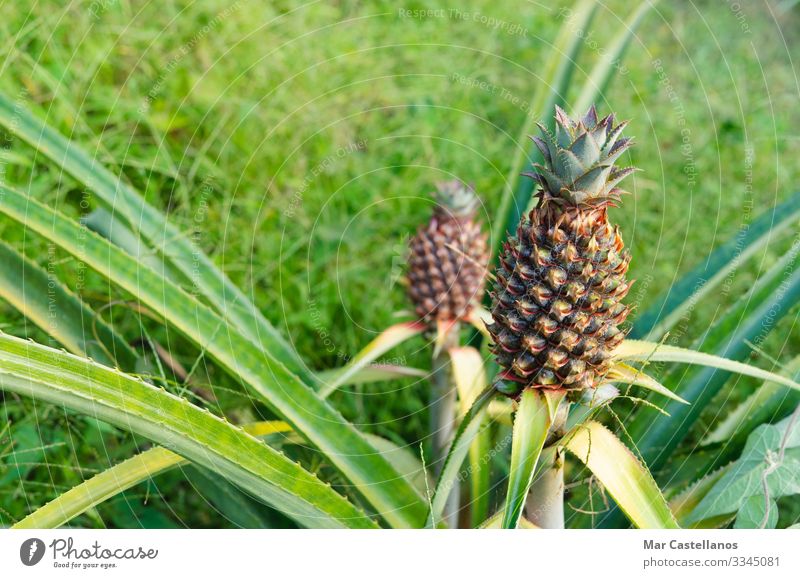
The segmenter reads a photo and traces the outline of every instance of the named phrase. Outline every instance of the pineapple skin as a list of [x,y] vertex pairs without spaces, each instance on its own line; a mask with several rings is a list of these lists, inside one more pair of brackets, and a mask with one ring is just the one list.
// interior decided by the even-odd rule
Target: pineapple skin
[[475,220],[477,199],[471,189],[457,181],[450,181],[439,185],[436,197],[438,203],[429,222],[417,232],[410,242],[410,250],[408,262],[408,293],[419,318],[432,326],[436,321],[451,322],[465,319],[470,312],[474,303],[480,301],[484,293],[489,254],[487,240],[487,234],[483,233],[481,225]]
[[[613,162],[630,143],[629,139],[616,140],[622,128],[614,129],[612,115],[598,122],[593,107],[581,122],[571,120],[559,108],[557,115],[558,134],[554,137],[543,129],[544,139],[537,140],[547,162],[533,176],[541,185],[538,204],[520,224],[516,232],[504,245],[493,293],[492,323],[488,328],[493,339],[492,350],[501,368],[499,390],[515,398],[526,388],[554,390],[581,390],[597,386],[610,368],[612,351],[625,339],[626,330],[622,326],[630,310],[622,301],[632,285],[626,278],[630,258],[617,227],[608,222],[607,208],[614,205],[622,191],[614,186],[633,169],[615,169]],[[555,164],[554,160],[577,141],[585,148],[586,133],[598,141],[598,150],[578,157],[581,163],[571,167]],[[604,148],[610,134],[616,139]],[[591,187],[580,187],[589,180]]]

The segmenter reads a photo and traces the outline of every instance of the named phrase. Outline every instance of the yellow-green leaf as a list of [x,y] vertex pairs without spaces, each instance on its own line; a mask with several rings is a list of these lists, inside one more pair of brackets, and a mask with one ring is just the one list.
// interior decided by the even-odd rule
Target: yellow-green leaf
[[633,524],[640,528],[653,529],[679,528],[661,492],[647,469],[616,436],[599,423],[590,421],[576,428],[565,447],[585,464],[603,485]]
[[605,381],[615,383],[640,386],[682,403],[687,404],[689,403],[674,393],[641,370],[621,362],[613,364],[606,377]]
[[514,529],[518,527],[525,501],[531,486],[536,465],[539,459],[551,422],[550,407],[543,394],[534,389],[525,389],[522,394],[514,420],[510,469],[502,527],[506,529]]
[[406,322],[394,325],[385,330],[364,348],[346,365],[331,375],[330,372],[320,387],[320,396],[325,399],[340,387],[357,378],[359,373],[368,368],[369,364],[377,359],[385,353],[410,338],[420,334],[425,330],[425,324],[418,322]]
[[674,362],[705,366],[775,382],[800,391],[800,384],[786,377],[750,365],[709,354],[659,343],[635,340],[625,340],[614,352],[615,359],[645,362]]
[[[491,478],[490,464],[484,459],[491,448],[490,427],[484,424],[469,447],[470,500],[470,513],[473,526],[478,524],[488,515]],[[472,347],[458,347],[450,349],[451,365],[459,399],[459,417],[463,418],[482,391],[487,388],[488,382],[483,359],[478,350]]]

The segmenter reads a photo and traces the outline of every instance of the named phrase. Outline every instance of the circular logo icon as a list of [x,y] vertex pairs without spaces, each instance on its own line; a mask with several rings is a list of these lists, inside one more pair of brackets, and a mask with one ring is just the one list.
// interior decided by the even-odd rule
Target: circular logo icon
[[20,548],[20,558],[23,564],[27,566],[33,566],[40,562],[45,553],[45,545],[43,541],[37,538],[30,538],[23,542]]

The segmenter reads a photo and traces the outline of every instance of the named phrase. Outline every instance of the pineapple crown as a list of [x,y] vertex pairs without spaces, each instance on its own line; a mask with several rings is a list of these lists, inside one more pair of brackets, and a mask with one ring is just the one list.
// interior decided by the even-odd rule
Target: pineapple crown
[[475,214],[479,200],[472,186],[468,185],[457,179],[437,183],[436,190],[432,195],[437,204],[435,212],[441,214],[456,218],[471,218]]
[[625,120],[614,127],[614,115],[610,114],[599,121],[593,104],[584,117],[574,121],[559,107],[555,106],[555,136],[543,124],[538,124],[542,135],[532,138],[544,157],[544,164],[535,164],[536,172],[528,175],[537,180],[542,189],[538,194],[541,205],[547,202],[576,206],[582,205],[599,206],[614,205],[624,191],[615,186],[622,180],[637,169],[632,167],[620,168],[613,164],[633,143],[631,138],[621,138],[621,133],[627,124]]

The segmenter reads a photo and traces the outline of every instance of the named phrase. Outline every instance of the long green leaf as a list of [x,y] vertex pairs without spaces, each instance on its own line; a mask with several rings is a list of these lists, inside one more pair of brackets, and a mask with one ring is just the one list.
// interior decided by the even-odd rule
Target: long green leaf
[[551,423],[550,411],[543,394],[534,389],[525,389],[522,394],[514,420],[510,469],[502,527],[506,529],[517,529],[526,499],[531,486],[535,469]]
[[[93,507],[126,490],[144,481],[173,468],[190,463],[184,457],[163,447],[154,447],[109,468],[65,492],[50,502],[39,508],[17,523],[13,528],[57,528]],[[263,422],[250,427],[244,425],[243,430],[252,435],[261,436],[270,433],[290,431],[289,426],[283,422]]]
[[647,469],[616,436],[599,423],[590,421],[578,427],[566,445],[567,449],[585,464],[603,485],[625,514],[638,528],[651,529],[662,529],[679,528],[661,492]]
[[425,506],[408,481],[400,477],[388,461],[338,412],[265,350],[260,350],[221,317],[156,272],[142,267],[129,255],[106,240],[21,193],[0,185],[0,210],[27,228],[48,238],[124,289],[135,295],[142,303],[158,313],[210,355],[233,376],[243,381],[256,394],[266,401],[277,414],[314,445],[343,473],[390,524],[401,527],[420,527],[425,516]]
[[680,525],[689,527],[693,526],[686,521],[686,519],[713,487],[725,474],[730,469],[731,464],[719,469],[699,479],[685,490],[670,500],[670,508]]
[[[754,393],[730,412],[701,442],[703,446],[724,442],[726,451],[734,451],[742,447],[747,437],[754,428],[763,423],[770,423],[786,416],[800,403],[800,391],[788,391],[785,387],[766,380]],[[796,356],[785,368],[786,373],[794,376],[794,381],[800,381],[800,356]]]
[[318,527],[376,527],[372,521],[343,497],[298,465],[241,430],[182,399],[130,376],[80,357],[0,333],[0,389],[46,401],[92,416],[145,437],[170,449],[191,461],[220,474],[303,525]]
[[595,65],[573,109],[573,114],[582,115],[597,101],[599,96],[605,91],[619,66],[636,32],[644,18],[658,2],[658,0],[643,0],[629,17],[623,25],[619,27],[619,31],[614,38],[610,47],[602,52],[599,60]]
[[87,356],[107,366],[133,371],[137,355],[124,340],[90,308],[60,282],[57,278],[26,258],[6,243],[0,241],[0,296],[71,352]]
[[[408,378],[425,378],[430,372],[418,368],[389,364],[377,364],[373,363],[366,366],[350,376],[339,386],[370,383]],[[321,371],[316,374],[317,381],[323,384],[337,379],[343,369],[339,368],[334,368]]]
[[344,384],[351,382],[362,370],[367,369],[369,364],[377,359],[385,353],[410,338],[420,334],[425,330],[425,325],[420,322],[406,322],[391,326],[382,332],[363,349],[344,367],[336,371],[335,375],[329,380],[323,383],[320,388],[320,397],[326,398]]
[[[800,267],[790,253],[762,277],[751,291],[746,295],[695,344],[697,348],[710,349],[717,358],[724,358],[730,363],[743,359],[752,351],[747,342],[761,340],[768,330],[787,313],[800,296]],[[687,433],[706,405],[719,391],[729,377],[731,370],[739,372],[740,366],[724,367],[708,354],[697,354],[696,361],[708,362],[711,366],[696,365],[686,371],[669,375],[662,381],[674,392],[691,403],[688,407],[671,401],[664,409],[672,416],[653,416],[651,412],[640,412],[627,425],[631,435],[649,466],[655,470],[660,467]],[[677,348],[659,346],[654,349],[659,360],[680,360]],[[792,386],[794,382],[782,376],[773,379],[774,374],[758,370],[748,375]],[[645,359],[652,348],[634,340],[628,340],[623,344],[639,349],[635,354]],[[708,464],[712,468],[723,464]]]
[[42,529],[57,528],[93,507],[129,488],[181,464],[189,463],[182,456],[162,447],[154,447],[104,471],[62,494],[52,501],[39,508],[13,526],[17,529]]
[[635,318],[629,337],[651,340],[659,339],[690,311],[704,296],[708,295],[715,289],[750,257],[795,225],[800,218],[800,190],[785,201],[775,206],[759,216],[734,237],[708,255],[709,256],[675,283],[646,310]]
[[300,357],[275,327],[271,325],[255,306],[212,262],[185,234],[170,224],[159,210],[148,204],[138,192],[77,145],[37,118],[19,102],[15,102],[0,92],[0,126],[21,139],[55,163],[65,172],[94,192],[115,216],[119,214],[133,230],[137,231],[198,289],[218,311],[239,328],[241,332],[265,350],[269,350],[280,362],[310,383],[311,377]]
[[115,218],[110,211],[100,206],[81,220],[91,230],[99,234],[131,255],[145,266],[153,269],[175,281],[176,277],[169,272],[166,261],[156,252],[145,244],[141,238],[130,228],[126,224],[121,217]]
[[452,489],[459,482],[458,475],[464,460],[473,441],[481,429],[483,415],[489,403],[496,393],[491,385],[478,396],[470,409],[462,419],[451,444],[432,496],[426,524],[426,528],[434,528],[440,519]]
[[[579,0],[561,27],[552,48],[540,80],[537,84],[530,110],[516,142],[523,143],[534,133],[535,121],[539,121],[550,128],[554,125],[553,114],[555,105],[562,105],[574,70],[577,64],[577,58],[598,6],[597,0]],[[505,240],[506,233],[513,233],[523,212],[528,205],[533,189],[533,179],[519,176],[527,163],[538,162],[542,157],[534,145],[527,155],[521,143],[516,147],[508,178],[494,221],[502,226],[501,234],[497,235],[495,254]],[[516,190],[512,184],[516,182]]]
[[688,403],[641,370],[620,362],[616,362],[612,366],[605,378],[603,382],[610,383],[616,383],[624,385],[632,385],[639,386],[679,402],[682,403]]
[[[449,350],[453,375],[459,398],[459,419],[466,415],[480,393],[489,386],[483,359],[478,351],[472,347],[456,347]],[[473,527],[476,527],[485,520],[489,513],[490,467],[484,458],[490,451],[490,427],[484,426],[480,430],[469,449],[470,497],[470,515]]]
[[[771,381],[793,389],[800,390],[800,384],[779,374],[767,371],[754,366],[718,356],[688,349],[652,342],[632,340],[625,340],[614,353],[615,358],[634,361],[651,362],[673,362],[697,365],[709,368],[715,368],[730,372]],[[679,403],[686,403],[684,400],[678,399]]]

